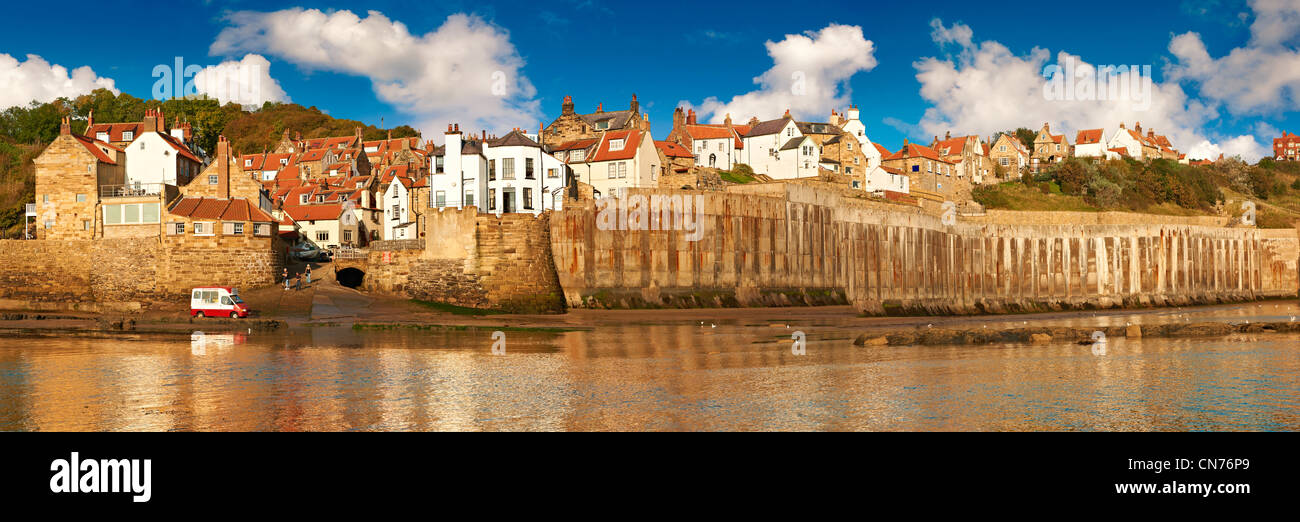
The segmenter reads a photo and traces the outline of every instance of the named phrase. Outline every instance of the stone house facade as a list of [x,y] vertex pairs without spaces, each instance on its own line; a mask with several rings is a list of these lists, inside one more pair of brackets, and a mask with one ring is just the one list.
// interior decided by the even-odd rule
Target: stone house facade
[[564,96],[561,115],[543,129],[540,141],[546,144],[560,144],[576,140],[596,138],[600,133],[608,131],[639,130],[648,133],[650,129],[650,123],[647,116],[640,112],[639,101],[634,93],[627,110],[605,112],[602,104],[598,104],[596,112],[587,114],[577,113],[571,96]]
[[[122,187],[125,183],[125,152],[114,145],[70,132],[70,119],[64,116],[60,129],[60,134],[34,161],[35,170],[36,218],[37,237],[41,239],[94,239],[102,236],[101,187]],[[156,225],[157,207],[153,215]]]

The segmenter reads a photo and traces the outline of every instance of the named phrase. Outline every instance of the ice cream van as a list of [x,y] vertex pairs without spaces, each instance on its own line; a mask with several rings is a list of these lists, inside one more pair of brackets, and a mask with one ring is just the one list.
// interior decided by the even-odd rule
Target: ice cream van
[[230,287],[197,287],[192,290],[191,297],[191,317],[221,317],[240,318],[249,316],[250,310],[240,297],[237,289]]

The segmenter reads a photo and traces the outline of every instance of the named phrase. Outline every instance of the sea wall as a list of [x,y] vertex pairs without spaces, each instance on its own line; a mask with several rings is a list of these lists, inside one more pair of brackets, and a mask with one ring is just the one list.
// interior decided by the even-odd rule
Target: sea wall
[[[366,272],[363,289],[461,306],[525,313],[557,312],[565,309],[551,255],[549,214],[534,216],[527,214],[481,214],[473,207],[465,209],[444,209],[430,211],[426,217],[427,237],[423,250],[393,250],[371,249],[365,264],[353,263]],[[343,261],[335,268],[340,269],[349,263]]]
[[[898,206],[853,199],[795,184],[772,184],[747,190],[699,194],[699,241],[691,241],[685,230],[631,230],[599,225],[594,203],[569,205],[551,217],[551,243],[559,280],[568,306],[625,308],[652,307],[807,305],[848,302],[868,314],[982,313],[1226,302],[1297,295],[1297,231],[1209,226],[1222,220],[1101,213],[1043,215],[1027,220],[1001,212],[981,219],[958,218],[952,225],[925,211],[899,211]],[[669,196],[683,192],[663,190],[633,190],[633,194]]]
[[83,308],[85,303],[125,303],[187,295],[190,288],[201,285],[225,285],[246,288],[272,284],[282,264],[282,256],[265,249],[228,249],[220,252],[204,249],[164,246],[157,237],[73,240],[0,240],[0,298],[12,306],[44,309],[43,304],[58,303],[60,307]]

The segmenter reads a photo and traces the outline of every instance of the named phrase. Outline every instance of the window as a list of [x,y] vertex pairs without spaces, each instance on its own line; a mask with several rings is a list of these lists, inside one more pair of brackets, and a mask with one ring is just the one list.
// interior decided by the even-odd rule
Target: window
[[309,194],[301,194],[300,197],[300,204],[304,205],[308,203]]
[[92,229],[90,220],[82,220],[83,228],[84,231],[88,231]]
[[255,223],[253,226],[253,232],[254,236],[265,237],[270,235],[271,231],[271,225],[268,223]]
[[580,150],[575,150],[570,153],[571,159],[573,161],[582,162],[585,158],[585,149],[578,149]]
[[218,175],[209,175],[208,178],[208,184],[211,185],[217,185],[218,183]]
[[523,208],[529,210],[533,209],[532,188],[523,188]]
[[464,197],[466,206],[475,206],[475,195],[471,192],[466,192]]
[[352,231],[350,230],[347,230],[343,231],[343,241],[346,243],[350,243],[352,240]]
[[616,164],[610,163],[607,167],[608,178],[613,179],[617,178],[618,170]]
[[860,182],[857,180],[855,180],[851,182],[851,187],[855,189],[861,188],[860,187]]
[[97,132],[96,137],[97,140],[103,142],[108,142],[109,140],[109,134],[106,132]]
[[620,162],[618,165],[618,178],[627,178],[627,162]]
[[496,189],[489,189],[488,198],[488,210],[491,211],[496,209],[495,201],[496,201],[495,195]]
[[76,200],[78,203],[82,203],[86,202],[87,198],[86,194],[77,194],[76,196]]
[[45,223],[44,228],[46,229],[50,229],[54,227],[55,221],[51,220],[46,220]]
[[535,179],[534,170],[534,158],[525,158],[525,179]]
[[160,223],[159,203],[136,203],[134,204],[104,205],[104,224],[109,225],[123,225]]
[[391,210],[390,219],[395,220],[400,219],[400,204],[393,204]]
[[493,182],[496,178],[496,160],[488,160],[488,180]]
[[184,234],[185,230],[185,224],[182,222],[173,222],[167,224],[166,229],[168,235],[180,235]]
[[243,235],[243,228],[244,224],[237,222],[223,222],[223,235]]
[[436,205],[439,209],[446,206],[446,195],[445,191],[436,191]]
[[1002,145],[998,148],[1000,148],[1000,152],[1006,152],[1007,150],[1007,149],[1006,145]]
[[547,178],[558,178],[558,169],[556,168],[549,168],[551,169],[547,169]]
[[49,194],[45,194],[44,196],[43,194],[43,202],[45,203],[49,203],[50,201],[50,196]]
[[609,150],[612,151],[619,151],[624,149],[625,143],[625,139],[615,139],[610,141],[610,145]]
[[514,158],[504,158],[502,161],[502,180],[511,180],[515,179],[514,172]]
[[251,159],[245,159],[245,162],[244,167],[248,168],[252,166],[253,162],[253,160]]
[[197,236],[210,236],[214,235],[214,224],[210,222],[195,222],[193,225],[193,233]]
[[134,139],[134,135],[133,131],[125,131],[122,133],[122,137],[123,141],[131,141]]
[[911,166],[911,168],[912,172],[919,172],[920,168],[919,170],[920,165],[919,164],[915,164]]
[[329,240],[330,235],[328,231],[316,231],[316,240],[324,242]]
[[853,149],[853,146],[851,142],[847,142],[849,143],[846,143],[846,149],[850,151],[854,150]]
[[435,158],[435,174],[440,174],[444,173],[444,157],[439,156]]

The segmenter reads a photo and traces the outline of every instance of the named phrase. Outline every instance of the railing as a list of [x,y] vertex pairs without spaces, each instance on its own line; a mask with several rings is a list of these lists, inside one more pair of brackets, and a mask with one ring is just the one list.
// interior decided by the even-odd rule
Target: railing
[[331,249],[331,259],[368,259],[368,252],[364,250],[344,246],[346,247],[338,247]]
[[144,184],[106,185],[100,185],[100,197],[105,198],[128,197],[137,197],[156,196],[161,194],[165,188],[165,184],[159,183],[148,183]]
[[408,239],[406,240],[386,240],[374,241],[369,244],[369,249],[374,250],[394,251],[403,250],[424,250],[424,241],[421,239]]

